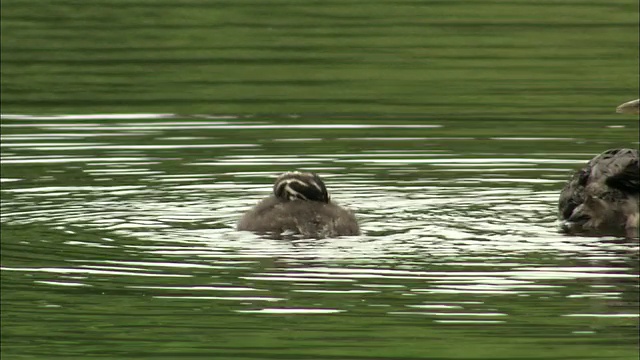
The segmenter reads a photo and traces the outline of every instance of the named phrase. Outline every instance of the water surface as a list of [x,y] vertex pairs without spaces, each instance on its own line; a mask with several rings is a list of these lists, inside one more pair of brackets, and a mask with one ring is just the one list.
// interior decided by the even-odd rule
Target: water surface
[[[540,358],[557,358],[564,353],[580,358],[629,357],[637,352],[638,296],[638,243],[618,239],[569,237],[557,233],[556,208],[558,192],[570,172],[591,157],[596,148],[634,145],[627,132],[638,127],[633,120],[618,119],[609,138],[594,140],[570,136],[571,121],[556,125],[562,137],[485,136],[478,122],[413,121],[334,117],[302,119],[294,127],[270,118],[201,119],[166,115],[69,117],[4,116],[2,121],[2,251],[3,353],[46,358],[51,352],[60,356],[157,357],[214,356],[222,358],[344,357],[371,358],[518,358],[543,346],[550,350]],[[364,235],[333,239],[267,239],[233,229],[240,214],[269,193],[274,176],[292,168],[322,173],[335,200],[357,212]],[[450,127],[462,127],[476,136],[446,137]],[[608,122],[581,123],[590,131],[610,129]],[[299,138],[307,130],[313,137]],[[492,129],[496,136],[507,130]],[[532,128],[544,125],[532,120]]]
[[[155,359],[163,357],[181,359],[636,359],[638,355],[638,243],[614,238],[579,238],[558,234],[556,212],[558,193],[571,172],[608,147],[638,147],[638,119],[613,113],[617,105],[638,96],[638,2],[629,0],[523,1],[324,1],[126,1],[92,2],[31,0],[2,2],[2,78],[0,151],[2,356],[8,359]],[[269,193],[278,173],[295,169],[316,171],[325,179],[333,199],[356,212],[364,234],[355,238],[272,240],[233,230],[242,213]]]

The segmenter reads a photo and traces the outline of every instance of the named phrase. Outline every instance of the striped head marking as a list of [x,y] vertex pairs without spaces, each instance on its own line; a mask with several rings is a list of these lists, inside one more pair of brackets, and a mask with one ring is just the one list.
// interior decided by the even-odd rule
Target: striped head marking
[[275,181],[273,189],[274,195],[278,198],[289,201],[296,200],[300,200],[315,201],[329,203],[329,195],[324,183],[317,174],[308,172],[299,172],[287,172],[279,176]]

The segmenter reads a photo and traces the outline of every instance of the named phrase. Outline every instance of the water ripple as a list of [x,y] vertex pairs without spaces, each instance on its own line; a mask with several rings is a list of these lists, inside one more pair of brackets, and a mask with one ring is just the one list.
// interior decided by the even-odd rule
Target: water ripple
[[[164,304],[171,308],[199,308],[215,306],[240,318],[263,314],[287,316],[361,316],[422,319],[443,326],[509,326],[523,320],[511,310],[514,302],[548,302],[559,308],[555,313],[567,319],[638,318],[633,311],[617,311],[617,305],[595,311],[581,309],[594,301],[623,305],[630,296],[629,288],[637,282],[637,268],[629,262],[639,245],[610,238],[579,238],[558,234],[556,217],[558,192],[571,170],[591,157],[590,151],[575,151],[570,137],[501,137],[448,136],[446,125],[408,124],[275,124],[265,121],[229,122],[235,119],[143,114],[139,117],[3,117],[1,220],[3,227],[3,282],[38,285],[37,289],[116,291]],[[273,179],[283,171],[294,169],[317,171],[323,176],[334,200],[356,212],[363,232],[361,236],[326,239],[271,239],[233,229],[241,214],[271,192]],[[552,150],[514,148],[497,154],[493,146],[516,147],[520,141],[543,143]],[[39,305],[54,310],[62,306],[56,302]],[[31,229],[33,235],[25,237],[23,229]]]

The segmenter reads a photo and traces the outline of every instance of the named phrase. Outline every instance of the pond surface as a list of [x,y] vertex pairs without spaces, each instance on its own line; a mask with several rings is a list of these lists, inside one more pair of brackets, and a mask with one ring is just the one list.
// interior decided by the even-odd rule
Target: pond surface
[[[553,124],[564,137],[449,137],[442,134],[455,127],[477,132],[484,122],[453,122],[331,118],[285,119],[176,117],[167,115],[3,117],[2,147],[2,287],[3,353],[43,357],[104,356],[113,358],[214,356],[218,358],[528,358],[538,352],[538,358],[629,358],[637,352],[638,298],[638,243],[615,239],[567,237],[557,233],[556,210],[558,193],[569,173],[599,150],[616,145],[634,146],[623,139],[638,124],[631,120]],[[364,232],[363,236],[321,240],[307,239],[272,240],[233,230],[240,214],[270,192],[274,176],[289,169],[313,170],[323,175],[335,201],[356,211]],[[594,141],[570,137],[573,126],[596,132],[611,129],[611,138]],[[541,122],[531,121],[531,129],[543,126]]]
[[[560,234],[556,217],[558,193],[573,170],[607,148],[638,146],[638,118],[615,114],[615,106],[637,96],[638,1],[460,2],[381,1],[364,6],[362,2],[226,1],[211,3],[184,1],[47,2],[38,0],[2,3],[1,248],[2,357],[9,359],[413,359],[638,359],[639,242],[613,238],[573,237]],[[335,201],[357,213],[363,235],[331,239],[268,239],[233,229],[241,214],[270,193],[273,180],[281,172],[298,169],[319,172]]]

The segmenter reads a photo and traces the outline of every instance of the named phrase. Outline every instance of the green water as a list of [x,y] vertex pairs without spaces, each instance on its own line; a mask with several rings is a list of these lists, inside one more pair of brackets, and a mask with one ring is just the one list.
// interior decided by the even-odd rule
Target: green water
[[[178,1],[6,1],[2,2],[1,157],[1,348],[2,359],[479,359],[638,359],[638,242],[612,238],[581,238],[559,235],[556,211],[558,193],[572,170],[609,147],[638,147],[638,117],[615,114],[616,105],[638,97],[638,1]],[[242,213],[269,193],[275,175],[291,169],[313,170],[324,178],[333,199],[357,213],[363,236],[316,240],[272,240],[233,230]]]
[[332,113],[337,112],[379,114],[415,113],[424,116],[477,118],[498,116],[510,119],[537,116],[561,117],[573,110],[574,116],[601,117],[610,112],[611,106],[638,94],[638,3],[631,0],[583,1],[377,1],[371,4],[360,1],[180,1],[126,1],[13,1],[2,3],[2,113],[79,113],[143,111],[181,113]]

